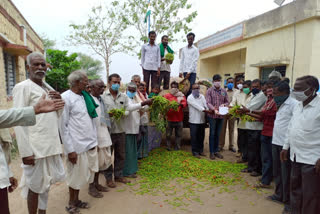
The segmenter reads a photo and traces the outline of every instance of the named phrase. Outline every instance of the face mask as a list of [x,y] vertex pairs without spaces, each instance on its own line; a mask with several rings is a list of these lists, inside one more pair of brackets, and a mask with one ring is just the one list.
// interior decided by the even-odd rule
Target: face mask
[[118,91],[120,87],[120,84],[112,84],[111,89],[114,91]]
[[282,96],[276,96],[273,98],[277,106],[278,107],[279,107],[286,101],[289,96],[290,95],[284,95]]
[[132,99],[133,98],[135,97],[136,93],[137,92],[133,92],[127,91],[127,96]]
[[171,94],[174,95],[178,93],[179,92],[178,88],[171,88],[170,91]]
[[237,87],[240,91],[243,87],[243,84],[238,84]]
[[[294,98],[298,101],[299,101],[303,102],[309,98],[305,93],[306,91],[310,89],[309,87],[308,89],[307,89],[304,91],[293,91],[292,94]],[[315,94],[315,90],[312,95],[313,97]]]
[[229,90],[232,90],[234,86],[234,84],[232,83],[228,83],[227,87],[228,87]]
[[245,94],[249,94],[250,92],[250,88],[244,88],[243,91]]
[[255,88],[253,89],[252,90],[252,94],[255,95],[259,93],[260,91],[260,89]]
[[200,95],[200,90],[198,89],[193,89],[192,91],[192,95],[196,98],[198,98]]
[[221,86],[221,82],[213,82],[214,87],[216,88],[220,88]]

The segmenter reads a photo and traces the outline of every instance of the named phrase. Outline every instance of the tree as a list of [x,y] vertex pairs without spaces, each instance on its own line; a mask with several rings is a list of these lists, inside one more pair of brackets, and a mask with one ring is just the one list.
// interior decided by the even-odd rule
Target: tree
[[104,7],[100,6],[92,8],[89,18],[86,23],[82,25],[72,24],[70,26],[72,30],[69,36],[69,40],[73,46],[83,45],[88,47],[92,50],[98,55],[103,58],[105,65],[106,69],[107,77],[109,76],[109,72],[111,61],[111,56],[117,53],[121,52],[125,52],[132,49],[131,36],[127,37],[124,36],[124,32],[128,27],[129,22],[127,18],[127,14],[129,11],[126,3],[122,3],[121,5],[119,1],[113,1],[108,7]]
[[148,41],[147,32],[147,25],[145,22],[146,15],[149,10],[151,10],[151,24],[150,28],[155,31],[159,36],[164,34],[168,35],[171,42],[178,41],[178,33],[183,32],[186,34],[191,31],[189,24],[195,19],[197,15],[196,11],[191,12],[189,11],[192,7],[192,5],[188,4],[188,0],[154,0],[150,1],[150,7],[148,7],[148,2],[145,0],[127,0],[129,7],[129,11],[128,16],[131,24],[139,33],[139,37],[134,37],[136,43],[140,48],[141,42]]
[[45,50],[50,49],[54,49],[55,45],[56,45],[56,41],[54,40],[50,40],[46,34],[42,34],[41,37],[42,43],[43,41],[44,48]]
[[78,53],[78,60],[80,63],[81,69],[85,70],[87,74],[89,79],[96,79],[101,78],[100,74],[103,69],[102,62],[98,60],[96,60],[91,57],[87,55],[82,53]]
[[78,56],[76,53],[74,53],[68,56],[68,51],[65,51],[48,49],[47,51],[46,49],[47,63],[51,64],[51,69],[47,72],[46,79],[47,82],[56,90],[60,92],[62,92],[68,89],[69,87],[67,79],[68,75],[73,71],[77,70],[81,68],[80,63],[80,62],[76,60]]

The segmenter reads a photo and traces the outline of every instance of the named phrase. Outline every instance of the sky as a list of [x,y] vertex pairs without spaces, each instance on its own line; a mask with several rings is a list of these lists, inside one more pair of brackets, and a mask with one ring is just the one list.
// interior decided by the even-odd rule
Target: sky
[[[12,0],[16,6],[36,32],[40,35],[45,34],[49,39],[57,41],[56,49],[67,50],[70,52],[83,52],[92,56],[97,59],[102,60],[89,49],[85,47],[77,47],[69,46],[65,40],[69,33],[69,27],[70,23],[81,24],[85,23],[91,8],[101,4],[108,4],[112,0],[26,0]],[[278,7],[272,0],[188,0],[192,5],[192,10],[198,11],[198,15],[191,25],[192,30],[196,35],[196,41],[228,27],[266,12],[274,9]],[[121,75],[124,82],[129,82],[132,75],[137,74],[142,75],[142,71],[138,57],[120,53],[113,56],[110,69],[110,73],[117,73]],[[176,54],[176,59],[172,66],[172,72],[171,76],[178,76],[179,64],[178,56]],[[186,45],[181,41],[170,45],[177,54],[179,49]],[[286,0],[285,4],[293,1],[291,0]],[[160,42],[160,36],[159,35],[156,42]],[[105,81],[105,71],[102,74]]]

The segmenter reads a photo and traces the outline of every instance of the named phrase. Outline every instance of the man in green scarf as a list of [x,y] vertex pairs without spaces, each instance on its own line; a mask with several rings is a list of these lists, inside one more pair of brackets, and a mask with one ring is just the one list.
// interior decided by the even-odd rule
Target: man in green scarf
[[167,62],[167,60],[165,58],[166,54],[171,53],[169,54],[174,54],[173,50],[168,45],[168,37],[167,35],[163,35],[161,41],[162,41],[160,45],[161,62],[160,71],[159,84],[161,85],[162,80],[164,81],[163,84],[163,89],[165,90],[169,89],[170,75],[171,69],[170,65],[173,63]]

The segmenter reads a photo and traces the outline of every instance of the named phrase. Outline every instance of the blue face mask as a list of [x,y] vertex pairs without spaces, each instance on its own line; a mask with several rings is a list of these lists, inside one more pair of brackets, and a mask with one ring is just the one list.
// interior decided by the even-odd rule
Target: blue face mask
[[111,89],[114,91],[118,91],[120,87],[120,84],[112,84]]
[[278,108],[288,99],[289,95],[284,95],[282,96],[277,96],[273,97],[274,100]]
[[234,86],[234,84],[232,83],[228,83],[227,87],[228,87],[229,90],[232,90]]
[[133,92],[127,91],[127,96],[132,99],[133,98],[135,97],[136,93],[137,92]]

